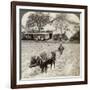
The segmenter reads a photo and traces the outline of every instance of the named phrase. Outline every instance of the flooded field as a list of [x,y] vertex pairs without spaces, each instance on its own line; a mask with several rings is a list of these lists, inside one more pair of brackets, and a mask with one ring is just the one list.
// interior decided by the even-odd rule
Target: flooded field
[[21,79],[24,80],[22,79],[26,80],[37,79],[42,79],[50,77],[55,77],[70,76],[79,76],[80,74],[80,44],[76,43],[71,43],[63,44],[64,48],[65,48],[62,55],[60,55],[60,54],[57,50],[56,55],[56,64],[55,69],[53,66],[52,70],[48,64],[48,69],[47,73],[41,73],[40,67],[39,66],[31,68],[29,68],[31,57],[35,55],[39,55],[40,53],[44,51],[48,53],[51,53],[49,52],[54,51],[58,49],[60,43],[56,42],[57,43],[53,42],[52,43],[48,42],[36,42],[27,40],[27,41],[22,40],[21,43]]

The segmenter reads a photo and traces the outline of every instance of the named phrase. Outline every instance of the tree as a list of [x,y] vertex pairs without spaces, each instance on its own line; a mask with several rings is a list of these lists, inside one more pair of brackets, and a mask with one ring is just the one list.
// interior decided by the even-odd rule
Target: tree
[[45,14],[41,12],[35,12],[37,13],[30,14],[27,21],[26,26],[26,27],[30,28],[31,27],[35,27],[36,26],[40,32],[44,26],[49,22],[49,15],[47,14]]
[[64,13],[58,13],[56,16],[54,24],[55,25],[55,29],[58,30],[59,34],[58,38],[61,42],[63,38],[64,39],[67,37],[63,37],[67,35],[65,35],[66,33],[66,31],[68,26],[66,22],[67,21],[66,18],[66,14]]
[[70,39],[70,41],[76,41],[80,42],[80,30],[76,32]]
[[55,25],[56,29],[60,29],[61,33],[61,35],[63,31],[65,26],[66,14],[62,13],[56,15],[56,20]]

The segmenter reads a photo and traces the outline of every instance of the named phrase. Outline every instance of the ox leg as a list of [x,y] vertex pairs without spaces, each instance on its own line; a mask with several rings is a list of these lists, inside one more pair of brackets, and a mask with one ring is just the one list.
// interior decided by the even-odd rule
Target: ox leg
[[54,63],[54,69],[55,67],[55,61]]
[[41,71],[42,74],[44,72],[44,68],[42,66]]
[[51,70],[52,68],[52,62],[51,64]]
[[44,67],[42,66],[40,66],[41,70],[41,73],[45,72],[44,71]]
[[45,71],[47,74],[47,64],[45,67]]

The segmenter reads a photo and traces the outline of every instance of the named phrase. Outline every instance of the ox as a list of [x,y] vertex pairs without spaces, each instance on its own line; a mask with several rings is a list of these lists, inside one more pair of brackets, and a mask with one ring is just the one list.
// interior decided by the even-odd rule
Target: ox
[[53,63],[55,68],[56,55],[56,53],[54,52],[49,53],[52,55],[49,57],[46,52],[44,52],[40,54],[40,56],[33,56],[31,57],[30,66],[29,65],[30,68],[38,66],[41,68],[41,72],[44,73],[42,72],[47,72],[48,64],[52,65],[51,66],[52,69],[52,67]]

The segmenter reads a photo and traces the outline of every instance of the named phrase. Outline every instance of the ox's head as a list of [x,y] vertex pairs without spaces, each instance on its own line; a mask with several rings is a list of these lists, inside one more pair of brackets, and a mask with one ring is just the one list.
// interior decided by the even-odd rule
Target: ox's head
[[31,68],[36,66],[37,57],[36,56],[32,56],[31,59],[29,68],[30,67]]
[[51,52],[52,56],[56,57],[56,53],[53,51]]
[[56,60],[56,54],[53,50],[51,53],[52,55],[52,59]]
[[32,56],[31,59],[29,68],[30,66],[30,68],[38,66],[40,62],[40,60],[39,56]]

